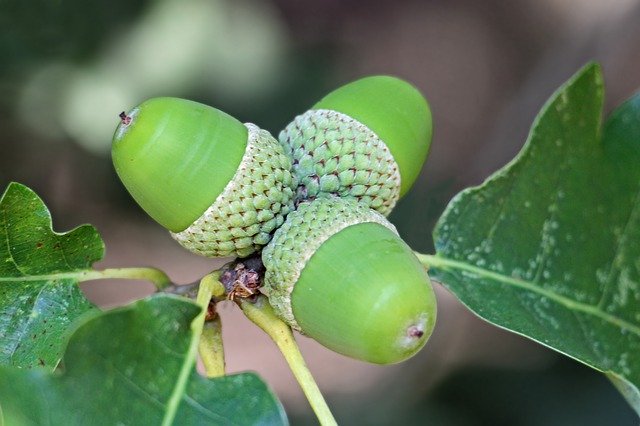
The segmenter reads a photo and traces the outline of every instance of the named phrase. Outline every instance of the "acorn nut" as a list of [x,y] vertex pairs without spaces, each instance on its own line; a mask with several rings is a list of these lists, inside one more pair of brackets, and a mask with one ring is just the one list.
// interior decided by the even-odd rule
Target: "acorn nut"
[[293,160],[293,171],[299,183],[296,196],[298,200],[311,199],[322,193],[333,194],[342,197],[354,197],[387,216],[400,198],[408,191],[416,179],[427,156],[432,134],[432,120],[428,103],[417,89],[405,81],[389,76],[371,76],[352,82],[333,91],[318,102],[308,111],[296,117],[279,135],[279,140]]
[[227,114],[212,107],[182,99],[165,97],[149,99],[125,114],[121,114],[121,121],[113,137],[112,156],[116,172],[137,203],[155,220],[170,231],[173,238],[190,251],[207,257],[246,256],[261,249],[269,241],[274,230],[282,224],[286,215],[293,209],[295,182],[291,173],[291,161],[277,140],[267,132],[250,123],[244,124]]
[[426,270],[389,222],[380,214],[354,199],[346,199],[330,196],[300,203],[297,210],[289,214],[284,224],[276,231],[272,240],[263,250],[262,258],[266,271],[262,292],[266,294],[276,313],[293,328],[311,337],[328,348],[348,356],[373,363],[385,364],[399,362],[413,355],[425,344],[433,329],[436,317],[436,301]]

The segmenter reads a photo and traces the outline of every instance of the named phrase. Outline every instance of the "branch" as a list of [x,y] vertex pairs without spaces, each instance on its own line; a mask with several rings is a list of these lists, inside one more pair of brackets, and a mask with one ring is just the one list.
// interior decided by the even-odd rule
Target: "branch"
[[220,272],[216,271],[207,275],[201,280],[199,285],[200,289],[206,287],[206,292],[202,297],[208,295],[207,301],[201,298],[202,289],[198,293],[198,302],[206,311],[205,321],[201,333],[198,347],[198,351],[205,367],[206,376],[210,378],[217,377],[225,375],[225,364],[224,349],[222,337],[222,326],[220,318],[215,311],[215,303],[213,299],[223,297],[225,293],[225,288],[219,280]]
[[238,302],[245,315],[260,328],[267,333],[276,344],[283,355],[311,405],[322,426],[332,426],[337,424],[302,356],[289,326],[277,317],[265,296],[259,296],[254,303],[242,298]]
[[204,365],[206,376],[210,378],[225,376],[225,359],[222,336],[222,324],[219,316],[216,316],[213,320],[205,321],[199,343],[199,353]]
[[414,254],[423,265],[427,271],[428,271],[431,266],[433,266],[433,263],[438,261],[434,255],[430,255],[424,254],[414,251]]
[[154,284],[157,290],[161,291],[173,285],[166,273],[158,269],[149,267],[138,267],[136,268],[110,268],[102,270],[90,270],[71,273],[68,275],[73,275],[81,282],[100,279],[120,279],[143,280],[149,281]]

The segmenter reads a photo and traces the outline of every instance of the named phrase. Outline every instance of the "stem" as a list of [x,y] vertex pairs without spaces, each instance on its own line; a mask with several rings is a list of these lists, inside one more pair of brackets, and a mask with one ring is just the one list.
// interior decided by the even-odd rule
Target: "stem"
[[210,280],[205,279],[214,273],[202,279],[197,295],[196,302],[201,308],[201,312],[193,321],[190,326],[193,336],[186,357],[186,362],[183,363],[175,388],[167,403],[167,413],[163,419],[162,426],[169,426],[173,424],[180,403],[184,395],[183,393],[196,360],[200,338],[204,324],[205,317],[212,294],[213,284]]
[[121,279],[146,280],[152,282],[155,286],[157,290],[162,290],[173,284],[167,274],[160,270],[155,268],[145,267],[138,267],[136,268],[110,268],[102,270],[89,270],[60,275],[69,275],[70,278],[77,278],[80,282],[99,279],[112,279],[110,278]]
[[424,265],[427,270],[428,271],[430,267],[434,265],[434,263],[437,263],[437,259],[435,255],[430,255],[424,254],[414,251],[414,253],[420,262]]
[[199,353],[203,363],[207,377],[211,378],[225,376],[225,357],[223,348],[222,331],[222,324],[219,316],[212,320],[205,322],[203,328],[199,343]]
[[[145,280],[152,282],[158,290],[163,290],[174,285],[166,274],[159,269],[148,267],[136,267],[132,268],[110,268],[102,270],[93,270],[93,269],[68,272],[58,272],[46,274],[21,276],[20,281],[30,281],[68,279],[78,280],[80,282],[102,279],[122,279]],[[13,281],[16,277],[0,277],[0,282]]]
[[241,308],[247,317],[270,336],[280,350],[301,387],[322,426],[338,425],[335,420],[314,379],[306,365],[289,326],[276,316],[273,309],[264,296],[259,296],[255,303],[242,298],[239,302]]
[[[222,326],[220,318],[216,313],[215,318],[204,322],[198,346],[198,351],[203,362],[205,369],[206,376],[210,378],[217,377],[225,375],[225,363],[224,350],[222,336]],[[205,301],[201,301],[205,304],[204,309],[208,310],[210,305],[211,297],[220,297],[224,295],[225,291],[223,284],[219,281],[220,273],[216,271],[205,276],[200,283],[200,288],[207,287],[209,298]],[[197,296],[200,297],[200,290]]]
[[220,271],[215,271],[208,274],[202,278],[199,285],[201,286],[206,285],[211,289],[211,297],[222,298],[225,294],[226,290],[223,284],[219,280],[221,273]]

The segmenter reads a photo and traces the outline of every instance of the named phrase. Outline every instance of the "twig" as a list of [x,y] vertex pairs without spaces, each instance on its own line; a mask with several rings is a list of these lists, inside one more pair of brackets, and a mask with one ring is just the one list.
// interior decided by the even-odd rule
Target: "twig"
[[305,363],[289,326],[276,316],[266,297],[261,295],[253,302],[246,299],[239,299],[238,303],[246,316],[271,337],[285,358],[322,426],[331,426],[337,424],[313,377]]
[[222,336],[222,324],[219,316],[216,316],[213,320],[205,321],[199,343],[199,353],[203,363],[207,377],[211,378],[225,376],[225,360]]
[[198,291],[198,303],[206,310],[205,319],[199,341],[198,351],[203,362],[205,369],[206,375],[211,378],[225,375],[225,364],[224,349],[222,337],[222,326],[220,318],[215,311],[215,304],[214,299],[223,297],[225,293],[225,288],[219,280],[220,272],[216,271],[207,275],[200,281],[199,288],[206,287],[206,294],[210,295],[208,300],[201,300],[200,297],[202,290]]
[[120,279],[147,280],[154,284],[157,290],[161,291],[173,285],[166,273],[158,269],[149,267],[137,267],[135,268],[110,268],[102,270],[92,270],[82,271],[65,274],[77,279],[81,282],[86,281],[100,279]]

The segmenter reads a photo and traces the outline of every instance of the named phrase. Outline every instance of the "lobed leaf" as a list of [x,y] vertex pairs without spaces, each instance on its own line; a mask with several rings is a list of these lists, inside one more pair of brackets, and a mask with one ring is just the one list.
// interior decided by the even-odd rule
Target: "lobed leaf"
[[591,63],[580,71],[554,94],[538,115],[522,152],[508,165],[496,173],[480,186],[462,191],[451,202],[434,231],[437,255],[429,260],[431,277],[441,282],[477,315],[501,327],[519,333],[608,374],[640,415],[640,231],[640,93],[619,107],[602,128],[603,83],[599,66]]
[[95,228],[86,224],[66,233],[53,232],[50,213],[42,201],[32,190],[21,184],[11,183],[0,199],[0,365],[10,365],[26,368],[45,366],[52,369],[57,365],[69,333],[69,326],[77,317],[94,308],[78,288],[77,273],[89,269],[93,263],[101,259],[104,253],[104,244]]
[[153,425],[196,425],[205,424],[228,425],[281,425],[287,422],[282,406],[262,381],[254,374],[249,373],[227,376],[211,380],[199,376],[195,370],[195,354],[189,351],[194,335],[191,324],[201,310],[196,304],[186,299],[167,295],[158,295],[112,311],[89,315],[72,335],[62,362],[63,370],[52,373],[39,369],[26,371],[0,366],[0,402],[8,424],[32,425],[51,424],[80,425],[148,424]]

